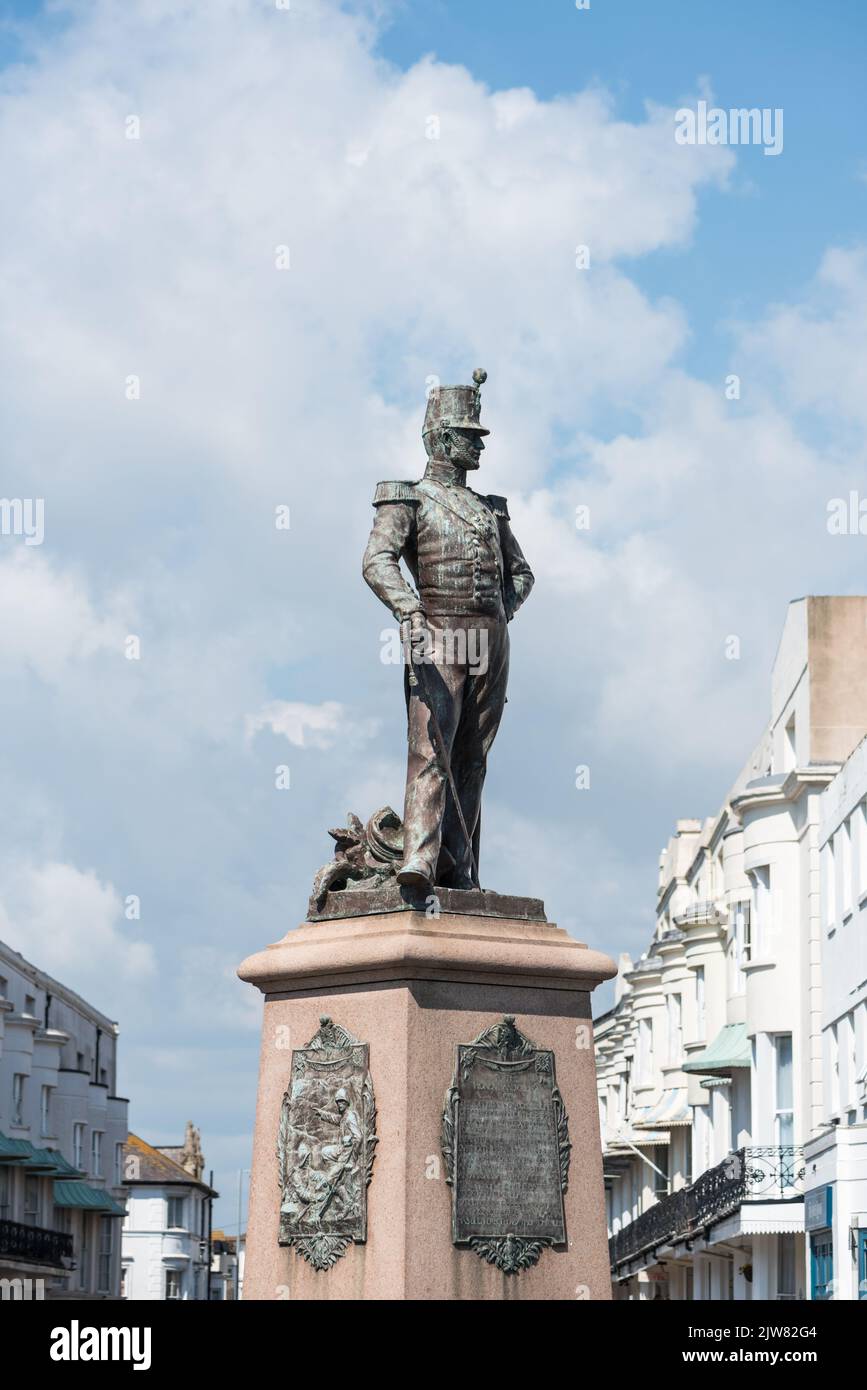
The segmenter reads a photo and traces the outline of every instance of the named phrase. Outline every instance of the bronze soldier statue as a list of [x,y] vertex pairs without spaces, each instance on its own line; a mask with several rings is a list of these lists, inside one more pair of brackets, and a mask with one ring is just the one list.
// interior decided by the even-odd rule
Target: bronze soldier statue
[[[400,623],[411,654],[405,681],[408,716],[408,761],[404,816],[404,855],[397,881],[419,889],[440,885],[460,889],[477,888],[481,797],[488,753],[496,735],[505,703],[509,661],[508,623],[530,592],[534,578],[510,527],[505,497],[478,494],[466,485],[467,473],[478,469],[488,430],[480,425],[480,389],[488,374],[477,368],[473,386],[441,386],[430,391],[422,432],[428,460],[423,480],[379,482],[372,502],[377,512],[363,562],[364,579]],[[399,566],[404,559],[417,589],[410,587]]]

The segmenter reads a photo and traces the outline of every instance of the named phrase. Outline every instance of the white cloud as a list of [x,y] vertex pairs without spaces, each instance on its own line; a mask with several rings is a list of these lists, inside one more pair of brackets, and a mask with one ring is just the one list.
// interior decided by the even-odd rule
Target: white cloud
[[[62,570],[40,551],[25,550],[18,545],[0,558],[0,630],[2,634],[2,659],[7,671],[31,672],[44,681],[56,683],[76,664],[85,662],[101,651],[109,651],[122,658],[125,629],[116,618],[102,615],[96,610],[81,576],[69,569]],[[7,547],[17,544],[7,539],[2,543]]]
[[0,905],[0,929],[5,940],[29,960],[85,996],[110,1016],[119,993],[129,1008],[136,992],[146,988],[155,977],[157,962],[154,946],[140,937],[141,924],[126,920],[121,897],[113,884],[102,882],[92,870],[81,870],[68,863],[46,862],[37,864],[8,864],[4,876],[5,887]]
[[248,716],[246,722],[247,737],[252,738],[260,731],[266,728],[288,740],[290,744],[300,748],[330,749],[340,740],[364,741],[372,738],[381,722],[374,719],[356,720],[340,702],[327,701],[317,706],[296,702],[272,701],[263,707],[258,714]]

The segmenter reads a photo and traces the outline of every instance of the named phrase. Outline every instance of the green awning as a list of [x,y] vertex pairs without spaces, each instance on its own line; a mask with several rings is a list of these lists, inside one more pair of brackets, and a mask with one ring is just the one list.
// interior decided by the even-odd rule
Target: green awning
[[19,1161],[29,1156],[32,1148],[28,1141],[11,1139],[0,1131],[0,1161]]
[[704,1074],[728,1074],[737,1069],[751,1067],[751,1047],[744,1023],[726,1024],[708,1048],[683,1064],[682,1070],[693,1073]]
[[82,1178],[85,1174],[69,1162],[58,1150],[37,1148],[26,1140],[10,1139],[0,1131],[0,1163],[13,1163],[29,1171],[51,1176],[73,1179]]
[[97,1211],[113,1215],[122,1216],[126,1215],[124,1207],[115,1201],[107,1192],[96,1189],[81,1181],[57,1180],[54,1183],[54,1206],[64,1208],[76,1208]]
[[55,1172],[61,1177],[65,1179],[79,1179],[85,1176],[84,1171],[77,1168],[71,1163],[58,1151],[51,1151],[51,1155],[54,1162]]
[[[9,1139],[5,1135],[0,1135],[0,1161],[13,1162],[28,1170],[48,1175],[63,1172],[63,1167],[56,1162],[61,1156],[55,1151],[35,1148],[29,1141]],[[61,1163],[65,1165],[65,1159]]]

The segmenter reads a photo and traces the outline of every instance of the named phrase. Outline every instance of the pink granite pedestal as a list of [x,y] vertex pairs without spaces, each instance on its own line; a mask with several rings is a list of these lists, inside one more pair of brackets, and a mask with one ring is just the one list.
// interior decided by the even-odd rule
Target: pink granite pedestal
[[[617,972],[608,956],[575,942],[564,930],[545,922],[443,913],[437,920],[409,910],[306,924],[242,963],[238,975],[264,992],[265,1004],[247,1236],[244,1298],[254,1300],[609,1299],[610,1284],[590,1004],[591,990]],[[466,1247],[452,1245],[450,1187],[446,1184],[440,1144],[444,1097],[453,1077],[456,1044],[470,1042],[505,1015],[514,1015],[518,1027],[536,1046],[554,1051],[557,1083],[567,1110],[572,1149],[565,1203],[567,1245],[544,1250],[537,1265],[517,1274],[505,1274]],[[289,1079],[292,1049],[307,1046],[324,1014],[369,1046],[369,1066],[376,1099],[378,1145],[368,1197],[367,1243],[351,1245],[331,1269],[318,1272],[293,1249],[278,1245],[280,1193],[275,1152],[282,1097]]]

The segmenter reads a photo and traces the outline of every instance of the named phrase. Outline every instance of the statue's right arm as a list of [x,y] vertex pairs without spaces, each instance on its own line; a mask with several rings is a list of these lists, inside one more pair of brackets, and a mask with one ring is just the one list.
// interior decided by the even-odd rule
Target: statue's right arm
[[390,610],[399,623],[422,609],[418,596],[406,580],[400,568],[400,558],[414,532],[417,504],[403,501],[377,504],[374,523],[364,556],[362,570],[365,581],[377,596]]

